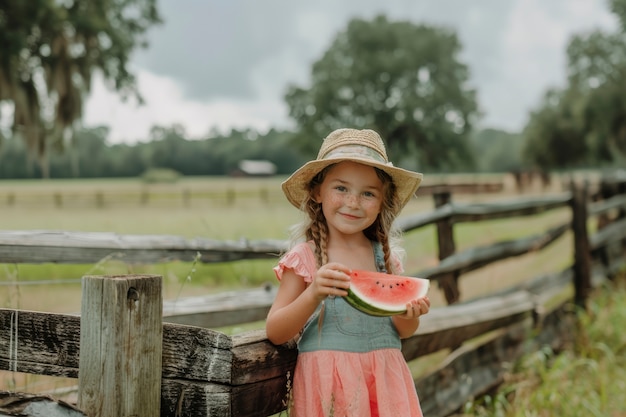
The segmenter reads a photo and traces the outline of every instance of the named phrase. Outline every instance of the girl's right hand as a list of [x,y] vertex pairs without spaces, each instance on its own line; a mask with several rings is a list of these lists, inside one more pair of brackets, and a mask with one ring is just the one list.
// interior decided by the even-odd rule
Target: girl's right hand
[[351,270],[344,265],[339,263],[328,263],[318,269],[310,286],[309,285],[309,290],[313,292],[314,296],[320,301],[324,300],[327,296],[345,296],[348,294],[347,290],[350,285],[350,280],[349,275]]

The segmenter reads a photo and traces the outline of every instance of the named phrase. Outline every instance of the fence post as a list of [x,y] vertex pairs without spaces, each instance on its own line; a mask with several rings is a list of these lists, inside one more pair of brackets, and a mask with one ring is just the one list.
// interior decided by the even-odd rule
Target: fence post
[[[438,251],[439,261],[454,254],[456,250],[452,224],[452,219],[448,219],[437,222]],[[438,277],[438,285],[444,292],[445,297],[448,304],[456,303],[460,298],[460,292],[458,286],[458,272],[452,272]],[[446,190],[433,193],[435,207],[440,207],[451,202],[451,192]]]
[[574,298],[576,305],[585,308],[587,299],[592,287],[591,284],[591,261],[590,246],[587,227],[588,213],[587,207],[588,191],[588,184],[578,185],[572,180],[570,188],[572,195],[571,205],[572,207],[572,225],[574,244],[574,257],[573,274],[575,295]]
[[186,207],[190,207],[191,195],[191,191],[187,188],[185,188],[182,193],[183,202],[183,206]]
[[100,417],[152,417],[160,415],[162,359],[162,277],[154,275],[129,275],[125,276],[83,276],[82,289],[80,337],[78,407],[88,415]]
[[53,194],[53,198],[55,207],[60,208],[64,207],[63,206],[63,197],[61,193],[59,192],[57,192]]
[[103,208],[105,204],[105,202],[104,195],[102,191],[96,191],[95,198],[96,207],[99,208]]
[[144,206],[148,204],[149,202],[149,191],[144,189],[144,190],[141,191],[140,198],[140,205]]
[[226,195],[227,205],[229,206],[233,206],[235,202],[236,194],[234,189],[230,188],[228,190],[227,188]]

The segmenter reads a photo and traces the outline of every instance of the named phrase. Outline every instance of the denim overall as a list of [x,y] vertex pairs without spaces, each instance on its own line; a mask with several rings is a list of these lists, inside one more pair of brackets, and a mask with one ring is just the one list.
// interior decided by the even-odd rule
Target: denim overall
[[[328,296],[323,303],[324,307],[323,322],[320,329],[319,324],[321,304],[306,325],[298,345],[299,352],[308,352],[320,350],[335,350],[361,353],[384,348],[401,348],[400,339],[390,317],[376,317],[365,314],[348,304],[343,297]],[[373,242],[373,248],[378,272],[386,272],[382,248],[379,242]]]

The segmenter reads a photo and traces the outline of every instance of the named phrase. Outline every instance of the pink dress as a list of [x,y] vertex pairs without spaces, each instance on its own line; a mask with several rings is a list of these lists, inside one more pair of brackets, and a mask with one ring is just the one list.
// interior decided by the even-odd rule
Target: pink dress
[[[297,417],[421,417],[422,413],[412,376],[400,349],[400,339],[390,318],[369,316],[351,307],[340,297],[330,297],[325,300],[325,312],[320,326],[317,313],[310,319],[298,343],[299,351],[298,359],[293,377],[291,415]],[[274,270],[279,281],[285,269],[291,269],[307,283],[311,282],[316,271],[315,256],[307,243],[301,243],[283,256]],[[375,245],[375,254],[378,262],[380,258],[379,248]]]

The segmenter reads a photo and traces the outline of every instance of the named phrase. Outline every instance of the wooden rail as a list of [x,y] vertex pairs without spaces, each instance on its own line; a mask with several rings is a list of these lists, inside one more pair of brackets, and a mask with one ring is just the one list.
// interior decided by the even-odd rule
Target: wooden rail
[[[462,206],[447,202],[430,213],[400,220],[400,225],[407,232],[423,226],[445,222],[450,225],[465,221],[479,221],[497,218],[527,216],[558,208],[570,207],[573,219],[570,223],[553,226],[544,233],[449,254],[435,267],[413,274],[437,280],[449,273],[456,277],[446,283],[455,286],[462,274],[506,258],[542,250],[571,230],[574,241],[581,238],[586,241],[573,245],[577,251],[573,267],[541,277],[529,277],[528,281],[502,291],[462,303],[452,300],[452,305],[432,309],[414,336],[403,340],[403,354],[408,361],[444,350],[452,353],[435,369],[415,380],[425,414],[431,416],[446,416],[458,409],[471,397],[484,393],[501,383],[505,369],[503,364],[514,360],[533,347],[548,344],[558,350],[570,337],[574,319],[570,305],[575,301],[583,306],[591,288],[624,268],[626,189],[617,187],[619,194],[608,195],[590,204],[584,190],[573,187],[572,192],[537,199]],[[189,304],[165,302],[163,308],[160,416],[268,416],[284,410],[289,382],[297,356],[294,344],[275,346],[268,341],[263,330],[229,336],[209,328],[238,322],[264,320],[275,293],[274,286],[193,299]],[[52,259],[64,262],[94,262],[114,253],[122,253],[125,260],[160,261],[174,259],[192,261],[200,251],[202,262],[219,262],[277,256],[285,247],[284,242],[269,241],[225,242],[180,239],[175,237],[123,236],[108,234],[14,232],[0,232],[0,262],[48,262]],[[85,371],[81,367],[82,334],[100,328],[82,312],[80,316],[0,309],[0,369],[39,374],[77,378]],[[590,216],[606,216],[601,229],[592,235],[586,232]],[[255,301],[254,309],[234,302],[244,296]],[[130,282],[138,277],[130,275],[114,278]],[[139,291],[132,299],[141,299],[145,291]],[[118,368],[118,379],[128,372]],[[128,331],[125,324],[119,331]]]

